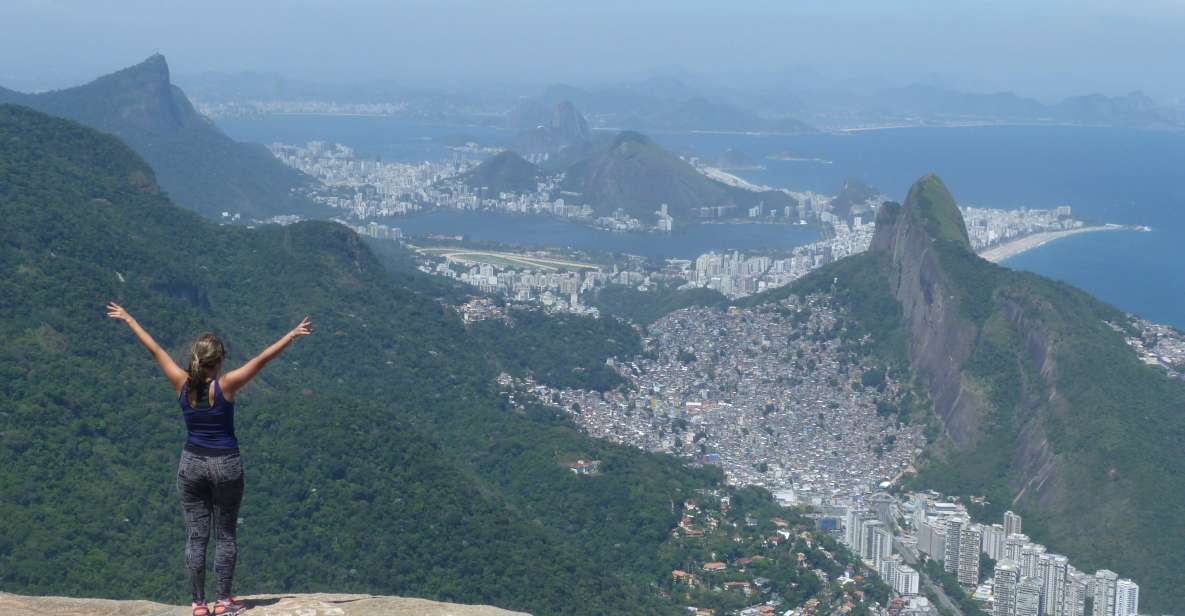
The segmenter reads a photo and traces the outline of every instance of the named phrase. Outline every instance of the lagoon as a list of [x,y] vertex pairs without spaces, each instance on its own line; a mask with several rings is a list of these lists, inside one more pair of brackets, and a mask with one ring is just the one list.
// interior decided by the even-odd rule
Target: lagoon
[[[834,194],[849,176],[862,179],[896,199],[902,199],[910,184],[925,173],[938,172],[961,205],[1004,208],[1072,206],[1076,214],[1093,222],[1152,226],[1153,233],[1106,233],[1062,239],[1003,262],[1008,266],[1029,270],[1074,284],[1127,311],[1185,329],[1185,133],[1136,129],[1058,126],[994,126],[949,128],[906,128],[798,136],[695,133],[656,133],[651,137],[673,150],[712,159],[735,147],[766,168],[735,173],[757,184]],[[690,257],[710,249],[783,249],[814,240],[812,230],[780,226],[734,225],[692,226],[669,236],[613,234],[553,219],[528,219],[440,212],[391,222],[410,231],[452,233],[513,244],[554,245],[566,243],[578,248],[631,252],[649,256]],[[382,117],[272,116],[218,121],[220,126],[235,139],[265,143],[276,141],[297,143],[313,139],[333,140],[390,160],[422,160],[451,154],[433,139],[462,133],[492,144],[508,136],[503,129],[478,126],[435,126]],[[806,160],[774,160],[767,158],[787,150]]]

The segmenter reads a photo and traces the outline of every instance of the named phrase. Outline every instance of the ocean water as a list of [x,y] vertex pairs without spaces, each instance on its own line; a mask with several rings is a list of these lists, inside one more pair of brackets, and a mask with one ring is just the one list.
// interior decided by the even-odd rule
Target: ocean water
[[[1134,129],[1042,126],[1001,126],[956,128],[913,128],[796,136],[691,133],[653,134],[657,141],[677,151],[712,158],[733,147],[767,168],[736,173],[748,180],[777,187],[835,193],[847,177],[858,177],[900,201],[912,182],[929,171],[939,173],[961,205],[1005,208],[1071,206],[1076,214],[1092,221],[1147,225],[1155,229],[1152,233],[1112,232],[1076,236],[1041,246],[1004,263],[1069,282],[1124,310],[1185,329],[1185,134]],[[564,243],[659,256],[690,256],[709,246],[716,249],[785,248],[812,240],[809,234],[785,233],[796,229],[747,225],[709,226],[660,239],[593,231],[554,220],[511,219],[513,223],[474,220],[473,224],[446,216],[430,215],[419,222],[403,221],[405,229],[462,233],[478,238],[526,244]],[[432,138],[463,133],[489,142],[506,137],[507,132],[487,127],[425,126],[389,118],[274,116],[218,122],[231,137],[254,142],[332,140],[393,160],[418,160],[448,155]],[[768,160],[768,156],[788,151],[807,161]]]
[[[1092,221],[1152,226],[1151,233],[1113,232],[1080,235],[1049,243],[1007,261],[1003,264],[1066,281],[1122,309],[1185,329],[1185,133],[1113,128],[1034,126],[896,129],[796,137],[704,134],[668,134],[655,137],[666,146],[711,158],[734,146],[767,168],[737,174],[758,183],[835,193],[847,177],[858,177],[900,201],[913,181],[928,172],[937,172],[961,205],[1007,208],[1047,208],[1067,203],[1076,214]],[[766,156],[788,150],[803,158],[818,158],[829,162],[767,160]]]

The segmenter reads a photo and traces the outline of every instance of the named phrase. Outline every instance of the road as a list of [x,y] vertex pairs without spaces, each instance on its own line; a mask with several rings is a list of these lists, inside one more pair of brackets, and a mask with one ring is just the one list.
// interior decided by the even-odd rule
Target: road
[[915,549],[904,544],[895,536],[894,541],[897,552],[901,555],[904,562],[914,568],[919,574],[919,578],[922,594],[927,595],[932,594],[937,597],[942,610],[954,616],[964,616],[964,612],[960,608],[945,592],[943,588],[930,579],[921,566],[919,557]]

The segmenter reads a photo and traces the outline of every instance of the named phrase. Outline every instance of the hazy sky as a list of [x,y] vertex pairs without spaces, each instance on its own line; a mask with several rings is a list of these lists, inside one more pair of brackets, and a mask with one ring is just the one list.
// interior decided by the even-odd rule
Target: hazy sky
[[671,69],[717,82],[785,85],[813,71],[838,84],[902,85],[921,80],[972,91],[1010,90],[1045,99],[1096,91],[1118,95],[1138,88],[1161,100],[1185,97],[1185,0],[1106,2],[1098,0],[1003,0],[991,3],[950,0],[617,1],[429,0],[405,1],[208,0],[180,2],[161,0],[1,0],[0,5],[0,85],[24,89],[69,86],[141,60],[157,50],[166,55],[176,76],[206,72],[266,71],[314,81],[395,80],[419,86],[529,84],[561,81],[582,84],[622,80]]

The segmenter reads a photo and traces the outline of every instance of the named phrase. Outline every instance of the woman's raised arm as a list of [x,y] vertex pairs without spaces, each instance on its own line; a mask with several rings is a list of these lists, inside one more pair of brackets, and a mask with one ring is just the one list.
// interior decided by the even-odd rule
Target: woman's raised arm
[[114,302],[110,302],[107,306],[107,316],[113,319],[123,321],[134,333],[139,341],[153,356],[161,370],[178,392],[186,380],[187,375],[147,332],[138,323],[125,309]]
[[221,378],[221,386],[224,396],[229,396],[232,400],[235,393],[253,379],[263,368],[266,364],[276,357],[295,339],[312,333],[312,325],[310,317],[305,317],[295,328],[286,334],[258,355],[247,362],[241,367],[227,373]]

